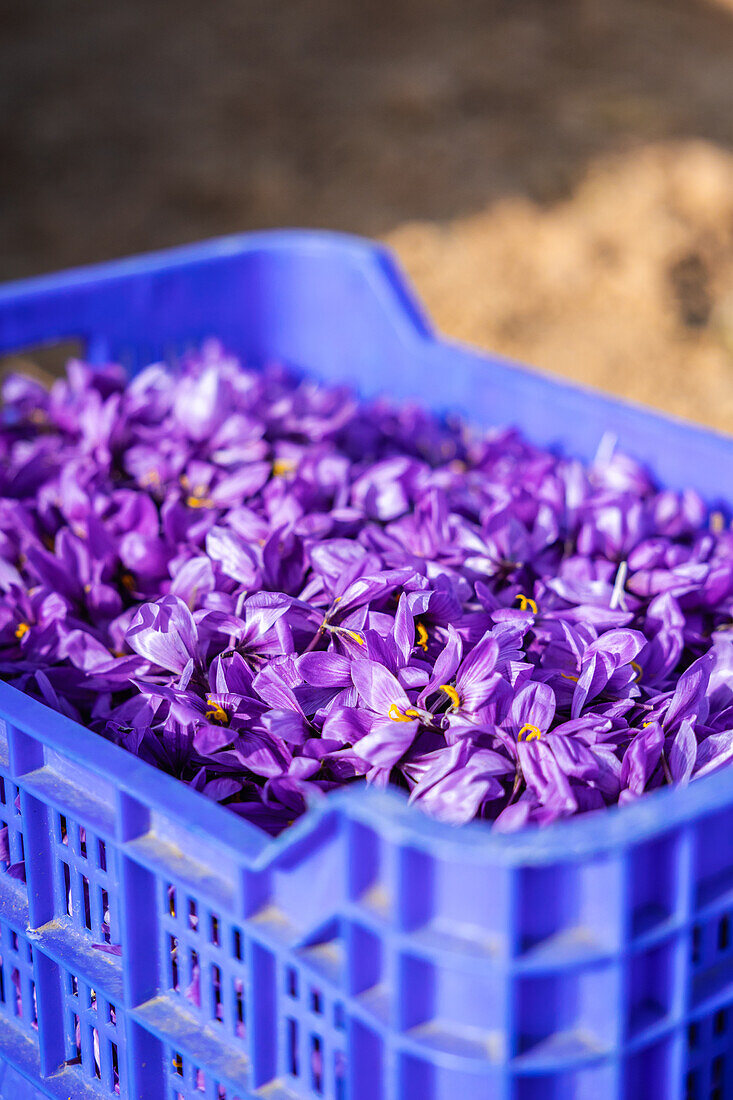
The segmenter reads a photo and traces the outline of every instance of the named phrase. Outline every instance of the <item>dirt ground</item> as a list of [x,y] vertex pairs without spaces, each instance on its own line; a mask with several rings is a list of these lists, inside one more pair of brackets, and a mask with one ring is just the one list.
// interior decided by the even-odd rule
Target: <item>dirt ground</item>
[[384,238],[394,246],[442,330],[500,352],[733,432],[733,3],[728,0],[209,0],[205,3],[123,0],[111,6],[70,0],[7,0],[3,10],[0,62],[0,278],[9,278],[242,229],[279,225],[321,225]]

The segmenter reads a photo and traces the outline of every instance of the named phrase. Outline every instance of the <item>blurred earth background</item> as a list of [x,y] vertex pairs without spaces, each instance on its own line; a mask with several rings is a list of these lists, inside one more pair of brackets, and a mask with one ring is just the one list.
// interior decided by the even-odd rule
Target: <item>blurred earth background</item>
[[205,0],[121,0],[111,5],[72,0],[4,0],[0,49],[0,280],[237,231],[283,225],[322,226],[383,238],[394,247],[439,327],[452,336],[733,432],[733,0]]

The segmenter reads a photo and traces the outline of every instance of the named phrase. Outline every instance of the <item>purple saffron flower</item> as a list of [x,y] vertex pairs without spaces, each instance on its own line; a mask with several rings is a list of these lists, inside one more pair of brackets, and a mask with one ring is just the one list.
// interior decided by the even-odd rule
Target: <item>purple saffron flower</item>
[[355,744],[355,751],[360,757],[379,768],[390,768],[396,764],[412,744],[419,727],[420,711],[414,707],[409,697],[396,678],[381,665],[373,661],[365,659],[355,661],[351,668],[352,681],[358,693],[359,699],[369,715],[369,732]]
[[695,492],[658,490],[645,470],[604,435],[590,467],[533,446],[512,429],[478,434],[412,406],[360,403],[346,390],[303,381],[280,366],[248,371],[213,340],[185,357],[175,378],[157,363],[126,384],[122,370],[74,362],[49,391],[18,376],[5,381],[0,440],[0,675],[274,834],[289,826],[313,800],[348,782],[397,783],[425,811],[456,825],[477,816],[508,832],[627,802],[663,784],[684,785],[733,761],[733,537],[727,512],[709,512]]
[[155,665],[171,672],[182,673],[191,660],[195,663],[199,660],[198,636],[194,617],[184,602],[176,596],[166,596],[157,603],[142,605],[136,614],[126,634],[126,640],[132,649]]
[[459,740],[455,744],[428,753],[419,760],[419,779],[417,761],[412,761],[406,770],[411,777],[418,779],[411,791],[410,800],[435,817],[454,825],[464,824],[476,816],[485,803],[504,796],[502,781],[512,769],[506,758],[490,749],[475,747],[467,740]]
[[475,714],[488,700],[501,679],[501,675],[495,671],[500,649],[499,644],[489,630],[465,658],[461,660],[463,647],[460,635],[449,626],[449,639],[443,651],[436,659],[431,680],[420,696],[421,702],[437,689],[443,692],[449,699],[453,713],[461,716]]

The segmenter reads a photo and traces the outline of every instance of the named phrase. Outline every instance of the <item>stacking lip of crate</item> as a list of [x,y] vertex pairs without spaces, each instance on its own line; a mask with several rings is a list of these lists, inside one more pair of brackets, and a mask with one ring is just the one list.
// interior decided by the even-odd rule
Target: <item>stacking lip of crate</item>
[[[733,1093],[733,771],[724,770],[683,790],[662,790],[629,807],[514,836],[496,836],[480,822],[455,831],[410,809],[397,791],[347,790],[325,800],[275,841],[207,799],[8,686],[0,683],[0,820],[8,829],[9,860],[0,876],[0,1096],[6,1099],[116,1097],[139,1100],[250,1100],[254,1097],[359,1100],[544,1100],[725,1097]],[[239,237],[0,287],[0,353],[78,338],[91,362],[120,361],[131,371],[214,335],[251,366],[281,360],[320,378],[456,411],[478,423],[516,424],[533,440],[589,460],[607,430],[669,486],[693,486],[711,503],[725,497],[733,480],[733,440],[562,383],[435,337],[389,256],[380,246],[332,234],[291,231]],[[198,974],[201,1004],[185,994]]]

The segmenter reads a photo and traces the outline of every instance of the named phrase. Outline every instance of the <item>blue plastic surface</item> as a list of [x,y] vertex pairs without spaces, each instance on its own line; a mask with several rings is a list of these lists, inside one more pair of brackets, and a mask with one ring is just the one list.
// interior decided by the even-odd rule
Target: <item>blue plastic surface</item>
[[[635,805],[511,837],[495,836],[480,823],[456,830],[427,819],[396,792],[347,791],[328,798],[274,842],[225,810],[4,684],[0,684],[0,820],[8,826],[12,860],[26,859],[27,885],[0,873],[0,1095],[6,1100],[115,1097],[139,1100],[457,1100],[725,1100],[733,1095],[733,770],[722,771],[681,791],[658,791]],[[517,424],[534,440],[589,459],[607,430],[670,486],[694,485],[713,503],[731,497],[733,440],[559,382],[435,337],[386,251],[375,245],[327,234],[288,232],[234,238],[0,288],[0,352],[78,336],[95,362],[118,357],[132,369],[215,334],[252,365],[279,359],[320,377],[462,413],[480,424]],[[185,995],[195,966],[201,973],[201,1008]],[[122,955],[105,952],[105,912]]]

